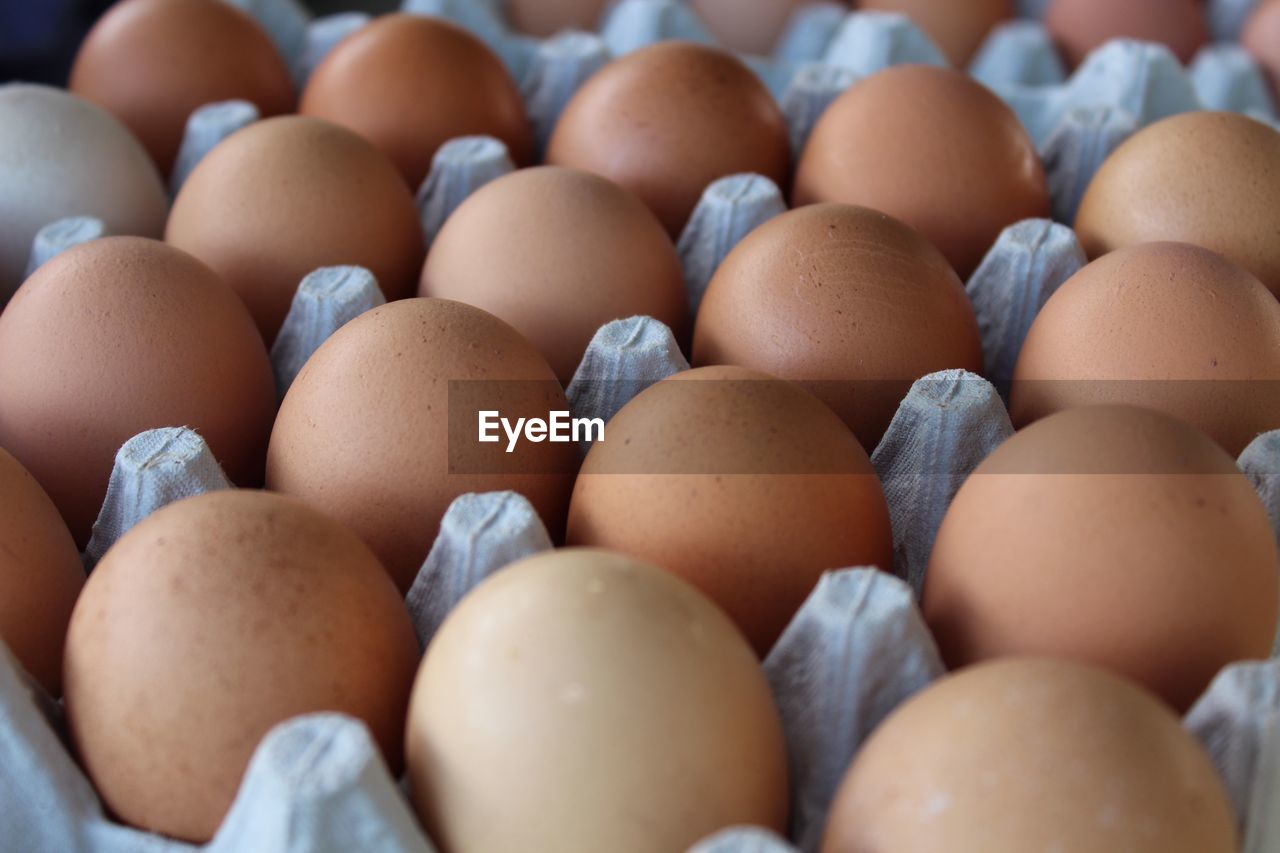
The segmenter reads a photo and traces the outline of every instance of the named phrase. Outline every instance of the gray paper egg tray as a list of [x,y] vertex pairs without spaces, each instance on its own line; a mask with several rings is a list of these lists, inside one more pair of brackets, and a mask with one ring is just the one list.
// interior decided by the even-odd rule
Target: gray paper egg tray
[[[833,790],[859,745],[892,709],[944,672],[915,604],[934,537],[947,505],[969,472],[1013,431],[998,389],[976,376],[953,370],[917,381],[871,458],[884,485],[894,528],[894,572],[854,569],[827,574],[764,663],[784,720],[792,768],[791,841],[754,829],[729,830],[693,848],[702,853],[816,850]],[[59,709],[4,652],[0,654],[0,849],[28,851],[426,851],[431,849],[362,724],[337,714],[317,714],[285,722],[263,739],[218,838],[201,849],[113,824],[66,750]],[[1042,148],[1050,176],[1056,219],[1070,221],[1081,192],[1103,157],[1136,128],[1173,112],[1210,106],[1274,116],[1253,64],[1235,48],[1211,47],[1185,72],[1161,48],[1122,42],[1103,48],[1067,81],[1038,24],[1023,21],[995,32],[970,70],[1011,102]],[[576,86],[611,57],[667,36],[707,38],[685,8],[669,0],[624,0],[615,4],[600,35],[573,32],[542,42],[507,34],[491,1],[407,0],[405,10],[446,15],[486,38],[518,76],[541,145]],[[1280,660],[1228,667],[1186,719],[1221,771],[1240,818],[1246,853],[1280,850]],[[845,87],[879,68],[906,61],[939,61],[936,49],[904,19],[817,6],[797,17],[774,59],[751,61],[780,97],[798,152],[822,109]],[[461,496],[451,508],[407,600],[420,641],[427,643],[450,609],[481,579],[514,560],[552,546],[529,503],[514,493]],[[1008,377],[1032,319],[1054,290],[1085,262],[1072,231],[1048,221],[1030,220],[1008,228],[967,285],[984,340],[986,374]],[[190,429],[176,427],[145,432],[122,446],[84,561],[89,569],[130,526],[173,500],[230,485],[200,437]],[[653,319],[637,317],[608,324],[596,336],[567,392],[574,414],[607,419],[644,387],[689,367],[669,330]],[[717,266],[744,234],[786,209],[781,190],[760,176],[739,175],[711,185],[678,244],[693,310]],[[371,274],[358,267],[319,269],[303,281],[271,355],[281,395],[310,355],[339,326],[384,300]],[[442,148],[417,197],[425,232],[430,239],[470,192],[513,168],[506,151],[495,139],[458,139]],[[313,20],[292,0],[231,0],[259,17],[291,60],[300,84],[335,42],[368,21],[358,13]],[[251,105],[228,101],[193,114],[174,178],[173,191],[214,144],[259,117]],[[1239,460],[1280,527],[1280,432],[1256,440]],[[69,245],[103,235],[101,222],[81,218],[52,223],[34,241],[30,271]],[[1250,3],[1211,2],[1216,32],[1234,33]]]
[[[972,374],[950,370],[916,382],[871,457],[886,494],[895,533],[892,573],[857,567],[827,574],[764,663],[783,718],[791,762],[792,820],[789,842],[758,829],[729,830],[693,849],[737,853],[816,850],[834,790],[859,745],[892,709],[944,672],[940,657],[915,605],[940,519],[964,478],[1013,431],[998,388]],[[282,723],[263,740],[246,775],[238,798],[209,851],[423,851],[431,849],[362,724],[335,714],[317,714]],[[0,654],[0,848],[29,851],[180,851],[196,849],[112,823],[64,746],[58,706],[28,680],[7,653]],[[1280,660],[1228,667],[1185,721],[1204,743],[1224,778],[1240,819],[1246,853],[1280,850]],[[462,496],[454,502],[406,602],[424,647],[453,606],[482,579],[516,559],[551,547],[551,540],[527,501],[512,492]],[[1086,261],[1072,230],[1046,220],[1028,220],[1008,228],[967,285],[983,337],[987,374],[1008,377],[1033,317],[1055,289]],[[176,427],[144,432],[121,447],[84,561],[89,569],[130,526],[173,500],[230,485],[200,437],[190,429]],[[566,393],[576,416],[608,418],[643,388],[689,367],[670,330],[652,318],[638,317],[612,322],[598,331]],[[371,274],[358,267],[320,269],[303,281],[272,355],[281,394],[315,348],[345,322],[384,301]],[[735,176],[710,187],[680,244],[694,307],[712,272],[741,236],[784,209],[780,192],[763,177]],[[1280,529],[1280,431],[1255,440],[1239,460]],[[33,248],[33,267],[68,244],[102,232],[93,220],[60,222],[42,232]],[[453,168],[447,150],[438,159],[434,199],[443,198],[438,218],[469,191],[466,168]],[[506,156],[482,139],[451,145]]]

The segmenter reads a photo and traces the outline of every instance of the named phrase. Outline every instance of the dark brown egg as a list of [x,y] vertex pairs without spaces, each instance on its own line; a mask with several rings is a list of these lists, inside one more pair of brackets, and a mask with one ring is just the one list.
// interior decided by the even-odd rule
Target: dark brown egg
[[860,205],[889,213],[919,231],[942,251],[962,278],[970,276],[1004,228],[1023,219],[1048,216],[1049,198],[1044,170],[1033,143],[1011,109],[987,89],[962,72],[917,65],[888,68],[856,84],[833,103],[818,122],[799,163],[793,194],[796,206],[826,201]]
[[163,174],[173,167],[189,115],[198,108],[210,103],[234,99],[250,100],[266,116],[289,112],[296,100],[288,70],[270,38],[249,16],[229,3],[204,0],[126,0],[115,5],[98,21],[81,46],[70,76],[69,90],[113,112],[141,140]]
[[474,35],[442,19],[412,14],[396,14],[379,17],[338,44],[312,74],[298,107],[301,114],[327,119],[356,131],[382,149],[396,164],[410,187],[416,189],[427,175],[436,150],[446,142],[461,136],[488,135],[503,140],[516,162],[525,163],[531,158],[532,133],[516,83],[496,55]]
[[706,187],[720,177],[742,172],[760,173],[785,187],[790,167],[790,150],[785,119],[767,88],[745,64],[724,50],[683,42],[665,42],[645,48],[614,61],[590,78],[567,105],[550,139],[546,162],[596,172],[633,192],[650,206],[673,237],[680,233]]

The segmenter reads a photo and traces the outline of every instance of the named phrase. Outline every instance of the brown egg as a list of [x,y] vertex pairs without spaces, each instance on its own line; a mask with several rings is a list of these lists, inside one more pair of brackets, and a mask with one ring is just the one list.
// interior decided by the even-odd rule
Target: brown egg
[[793,195],[796,206],[822,202],[843,202],[881,210],[904,221],[934,243],[963,279],[972,273],[1006,227],[1024,219],[1048,216],[1049,199],[1045,175],[1035,147],[1014,113],[991,92],[962,72],[917,65],[892,67],[864,79],[836,99],[819,120],[799,163]]
[[73,607],[86,578],[75,544],[56,507],[33,477],[8,453],[0,449],[0,559],[0,638],[26,670],[53,696],[60,696],[64,640]]
[[935,371],[957,367],[980,373],[983,362],[977,323],[961,282],[941,254],[925,239],[892,217],[863,208],[828,203],[791,211],[756,229],[734,249],[715,274],[700,308],[694,338],[694,365],[737,364],[801,383],[830,406],[857,435],[865,448],[875,448],[913,381]]
[[444,299],[409,299],[370,311],[338,330],[307,363],[286,395],[272,433],[267,464],[267,487],[302,498],[353,528],[375,550],[402,590],[407,591],[435,539],[442,516],[455,497],[472,492],[515,490],[529,498],[555,537],[563,528],[565,510],[577,465],[577,448],[571,444],[520,442],[510,454],[505,436],[497,444],[478,443],[478,411],[493,410],[514,423],[517,418],[547,418],[551,412],[568,410],[563,391],[542,355],[514,329],[484,311]]
[[475,193],[452,215],[432,245],[420,284],[419,294],[456,300],[480,307],[507,322],[539,348],[565,385],[571,380],[595,332],[608,322],[643,314],[665,322],[682,341],[685,337],[689,304],[680,263],[673,244],[652,212],[636,197],[607,180],[591,174],[557,167],[523,170],[494,181]]
[[505,851],[610,851],[614,853],[666,853],[680,851],[731,825],[753,825],[784,831],[787,813],[787,763],[779,717],[759,662],[722,611],[690,586],[649,565],[603,551],[573,550],[541,554],[501,570],[461,602],[431,643],[414,686],[407,736],[407,760],[415,804],[435,842],[450,853]]
[[379,17],[341,42],[314,71],[303,93],[299,113],[327,119],[352,129],[377,145],[393,160],[412,189],[416,189],[426,177],[437,149],[447,141],[461,136],[488,135],[503,140],[516,162],[525,163],[531,158],[532,132],[517,86],[497,56],[474,35],[442,19],[413,14],[395,14]]
[[65,659],[67,720],[81,762],[110,812],[135,827],[199,843],[212,838],[231,804],[254,749],[272,727],[295,716],[324,710],[345,713],[366,724],[393,772],[400,770],[405,713],[418,660],[418,645],[405,607],[373,553],[348,529],[296,501],[260,492],[222,491],[183,500],[153,514],[121,538],[96,567],[72,616]]
[[1192,112],[1166,119],[1136,134],[1107,159],[1090,184],[1077,214],[1076,229],[1089,256],[1094,258],[1123,247],[1154,241],[1176,241],[1196,244],[1219,253],[1255,274],[1274,293],[1280,296],[1280,210],[1275,203],[1280,193],[1280,133],[1260,122],[1241,115],[1222,112]]
[[822,853],[863,853],[868,850],[908,853],[1027,853],[1031,851],[1123,851],[1127,853],[1233,853],[1238,849],[1230,803],[1207,754],[1171,713],[1140,688],[1100,671],[1074,664],[1024,658],[976,667],[945,679],[911,699],[878,728],[856,758],[833,802]]
[[596,172],[635,193],[653,209],[673,237],[679,235],[706,187],[720,177],[743,172],[759,173],[784,186],[790,170],[790,149],[785,119],[766,87],[748,67],[726,51],[685,42],[663,42],[637,51],[614,61],[591,77],[567,105],[550,139],[546,162]]
[[1276,632],[1280,592],[1275,539],[1267,515],[1252,486],[1225,452],[1197,430],[1154,410],[1125,406],[1092,406],[1059,413],[1022,430],[995,451],[961,487],[940,528],[929,565],[922,608],[947,663],[954,668],[1002,656],[1041,655],[1074,659],[1111,669],[1143,683],[1180,711],[1186,711],[1223,667],[1238,660],[1268,658]]
[[245,301],[267,342],[274,340],[303,277],[321,266],[358,265],[371,269],[389,301],[412,295],[424,252],[422,230],[412,196],[390,162],[376,148],[351,132],[321,120],[292,116],[263,121],[238,132],[216,147],[191,174],[175,201],[166,230],[166,241],[200,258],[226,279]]
[[896,13],[906,15],[939,47],[950,62],[958,68],[966,68],[988,35],[999,24],[1015,16],[1013,0],[968,0],[959,4],[953,0],[861,0],[858,4],[862,10]]
[[575,486],[569,512],[567,543],[613,549],[659,565],[693,584],[724,608],[762,656],[767,653],[825,571],[851,567],[891,568],[892,546],[889,519],[880,483],[861,445],[828,408],[797,385],[741,368],[711,367],[680,374],[641,393],[608,422],[605,440],[592,446]]
[[1065,283],[1047,303],[1032,325],[1014,371],[1010,407],[1015,426],[1025,425],[1054,412],[1075,406],[1112,402],[1145,405],[1174,415],[1206,432],[1235,457],[1259,434],[1280,427],[1280,306],[1255,277],[1210,251],[1185,244],[1151,243],[1120,250],[1091,263]]
[[792,17],[801,7],[812,4],[816,0],[689,0],[689,4],[714,37],[727,48],[737,52],[758,55],[771,54]]
[[514,27],[522,32],[545,38],[566,30],[596,30],[601,23],[608,0],[507,0],[506,5],[507,16]]
[[1263,67],[1270,78],[1273,92],[1280,93],[1280,3],[1275,0],[1263,0],[1247,20],[1241,34],[1241,43]]
[[1203,4],[1197,0],[1126,0],[1120,3],[1113,0],[1050,0],[1044,16],[1045,25],[1071,66],[1079,65],[1089,53],[1111,40],[1124,38],[1164,44],[1185,64],[1190,63],[1199,49],[1209,41],[1209,35]]
[[68,89],[114,113],[143,143],[162,173],[169,174],[177,154],[189,115],[204,104],[234,99],[250,100],[267,117],[292,110],[295,95],[287,67],[267,34],[246,14],[228,3],[201,0],[122,0],[101,17],[80,46],[71,75]]
[[90,241],[56,256],[24,283],[0,317],[0,443],[36,478],[60,510],[79,546],[84,547],[101,507],[117,449],[136,433],[159,427],[188,426],[200,432],[233,481],[247,486],[262,483],[264,453],[275,407],[274,380],[265,347],[240,299],[216,274],[190,256],[160,242],[142,238],[116,237]]

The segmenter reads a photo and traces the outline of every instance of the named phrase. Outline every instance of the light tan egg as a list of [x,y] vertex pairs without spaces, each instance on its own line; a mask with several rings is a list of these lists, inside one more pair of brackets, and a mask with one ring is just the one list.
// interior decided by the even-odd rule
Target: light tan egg
[[723,612],[693,588],[655,567],[603,551],[571,550],[543,554],[502,569],[463,600],[431,642],[414,687],[407,734],[407,759],[414,802],[436,845],[449,853],[612,851],[622,853],[664,853],[685,849],[719,830],[734,825],[755,825],[782,832],[787,818],[787,764],[779,718],[760,664]]
[[1082,198],[1075,225],[1083,246],[1091,258],[1145,242],[1172,241],[1191,243],[1213,250],[1253,273],[1275,294],[1280,295],[1280,210],[1274,202],[1280,191],[1280,133],[1262,123],[1242,115],[1220,112],[1192,112],[1165,119],[1137,133],[1106,159]]

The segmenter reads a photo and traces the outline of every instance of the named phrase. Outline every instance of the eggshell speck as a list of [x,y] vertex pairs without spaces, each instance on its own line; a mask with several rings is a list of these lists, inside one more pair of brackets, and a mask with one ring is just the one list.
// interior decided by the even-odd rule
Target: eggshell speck
[[415,684],[408,727],[407,758],[414,801],[435,842],[450,853],[488,853],[501,850],[653,853],[682,850],[731,825],[755,825],[783,832],[787,813],[787,767],[781,728],[765,676],[746,643],[723,613],[696,590],[654,567],[603,551],[571,550],[539,555],[503,569],[464,599],[432,641]]

